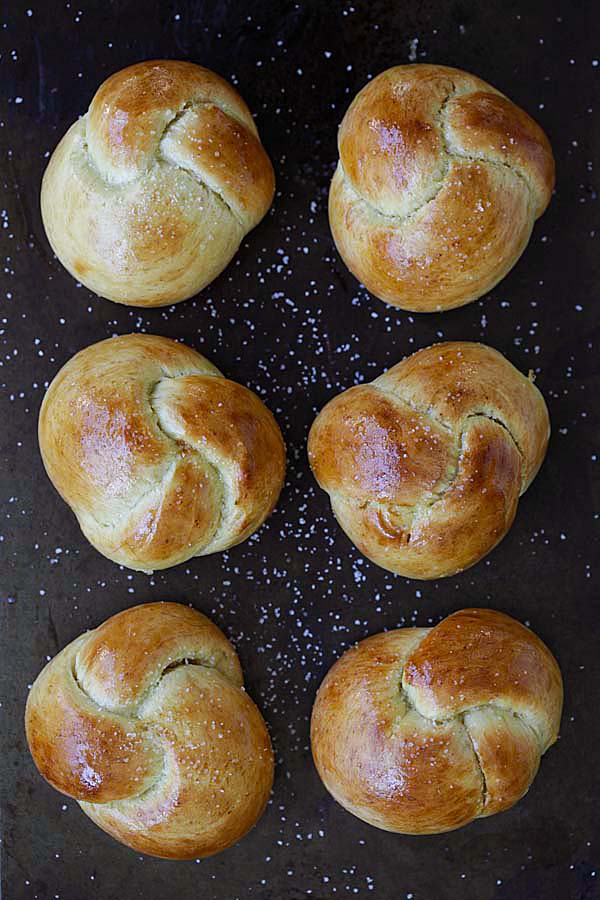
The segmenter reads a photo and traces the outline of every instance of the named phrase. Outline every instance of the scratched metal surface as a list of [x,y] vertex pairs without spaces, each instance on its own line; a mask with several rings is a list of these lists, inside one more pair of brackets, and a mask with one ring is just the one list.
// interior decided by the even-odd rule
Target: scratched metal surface
[[[404,2],[198,2],[146,0],[55,2],[9,0],[0,13],[2,201],[0,312],[1,492],[0,540],[2,875],[6,900],[158,898],[279,898],[367,896],[405,900],[541,900],[598,898],[598,663],[599,403],[599,241],[594,158],[599,149],[597,13],[593,2]],[[158,598],[185,600],[211,616],[234,642],[241,656],[249,690],[269,720],[278,766],[272,802],[257,828],[229,852],[203,862],[170,863],[139,856],[105,836],[76,807],[38,778],[25,747],[22,718],[27,689],[46,659],[75,636],[126,606]],[[313,768],[308,747],[308,719],[315,689],[340,651],[362,636],[404,623],[428,624],[465,605],[493,605],[529,623],[555,651],[565,676],[566,701],[560,741],[546,756],[528,796],[512,810],[447,835],[413,839],[379,832],[345,813],[324,791]],[[184,339],[212,359],[227,375],[259,391],[282,425],[289,450],[288,480],[275,514],[255,538],[230,551],[149,577],[121,570],[92,550],[43,473],[36,443],[36,418],[46,383],[76,350],[110,335],[139,329]],[[477,303],[445,315],[413,316],[388,308],[361,289],[334,252],[326,217],[327,189],[336,158],[336,126],[353,94],[373,73],[410,59],[462,66],[490,81],[539,119],[552,139],[558,166],[558,191],[518,266],[492,293]],[[37,209],[39,186],[48,155],[106,75],[136,60],[165,56],[195,60],[234,80],[254,112],[278,176],[275,206],[223,275],[198,298],[169,309],[148,311],[118,307],[79,288],[51,255]],[[546,464],[523,500],[511,533],[487,560],[457,578],[421,584],[392,576],[363,560],[333,522],[325,495],[316,488],[306,462],[305,439],[314,414],[333,393],[380,371],[414,349],[440,339],[481,339],[502,350],[520,369],[534,368],[550,408],[554,431]]]

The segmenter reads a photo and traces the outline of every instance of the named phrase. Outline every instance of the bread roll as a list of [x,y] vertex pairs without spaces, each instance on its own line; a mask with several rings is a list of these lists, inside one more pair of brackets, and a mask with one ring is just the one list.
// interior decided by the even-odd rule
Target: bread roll
[[476,818],[501,812],[515,804],[527,791],[536,774],[542,754],[557,740],[562,706],[562,679],[555,658],[532,632],[507,615],[487,609],[466,609],[451,615],[434,628],[403,628],[369,637],[344,654],[325,676],[312,711],[311,740],[314,763],[327,789],[344,808],[366,822],[384,830],[412,834],[438,833],[461,827]]
[[330,189],[329,216],[334,240],[347,267],[377,297],[395,306],[418,312],[440,311],[468,303],[488,292],[509,272],[527,245],[535,220],[546,210],[554,185],[554,162],[550,144],[538,125],[499,91],[473,75],[445,66],[419,64],[393,67],[369,82],[357,95],[345,115],[338,134],[339,161]]
[[498,352],[480,343],[452,342],[431,346],[408,357],[369,384],[352,387],[329,402],[313,422],[308,441],[309,460],[318,483],[328,493],[339,524],[362,553],[384,568],[410,578],[429,579],[452,575],[476,563],[505,536],[515,516],[518,499],[533,480],[545,456],[550,430],[547,407],[538,389]]
[[100,296],[128,305],[148,307],[176,303],[197,293],[219,275],[233,257],[245,235],[260,222],[273,202],[274,173],[246,104],[228,82],[201,66],[174,60],[143,61],[114,74],[99,87],[86,114],[72,125],[54,152],[44,176],[41,195],[41,212],[48,239],[60,261],[76,279]]
[[31,689],[26,708],[26,736],[36,766],[47,781],[58,790],[77,800],[84,812],[106,832],[133,849],[156,856],[181,859],[209,856],[235,843],[257,822],[266,807],[273,780],[273,756],[269,736],[260,712],[244,690],[240,663],[232,646],[219,629],[201,613],[176,603],[151,603],[125,610],[69,644],[43,669]]
[[103,555],[127,567],[148,572],[173,566],[191,558],[227,549],[255,532],[272,511],[281,490],[285,469],[285,448],[280,431],[271,413],[253,392],[223,377],[207,359],[184,345],[156,335],[130,334],[88,346],[66,363],[51,383],[42,404],[39,421],[39,444],[47,473],[59,493],[72,508],[86,537]]

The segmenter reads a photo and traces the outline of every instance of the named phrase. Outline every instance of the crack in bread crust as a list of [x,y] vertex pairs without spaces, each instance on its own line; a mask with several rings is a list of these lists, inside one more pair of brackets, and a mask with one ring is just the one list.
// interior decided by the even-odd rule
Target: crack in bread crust
[[465,722],[465,715],[464,712],[461,716],[457,717],[461,723],[465,733],[471,745],[473,751],[473,755],[481,777],[482,786],[481,811],[484,811],[488,802],[488,792],[486,775],[474,741],[470,732]]
[[[466,714],[472,710],[462,712],[456,715],[452,715],[442,719],[433,718],[424,714],[413,701],[403,682],[403,677],[406,660],[401,668],[398,681],[399,694],[405,707],[402,718],[406,715],[406,710],[411,710],[417,712],[419,716],[434,724],[454,722],[460,724],[466,735],[472,748],[474,760],[481,776],[482,788],[481,807],[479,815],[484,812],[488,798],[486,778],[474,741],[464,720]],[[427,629],[425,633],[421,638],[412,648],[411,654],[415,652],[428,634],[432,629]],[[491,706],[494,704],[487,704],[484,706]]]
[[176,124],[187,112],[203,108],[217,108],[246,131],[248,130],[246,124],[239,118],[234,115],[231,110],[224,108],[222,104],[204,100],[187,102],[164,128],[159,140],[155,157],[155,161],[160,157],[169,165],[186,173],[201,187],[209,192],[226,207],[243,230],[245,226],[239,214],[224,197],[223,193],[217,190],[215,186],[202,179],[192,168],[175,163],[162,153],[162,142]]

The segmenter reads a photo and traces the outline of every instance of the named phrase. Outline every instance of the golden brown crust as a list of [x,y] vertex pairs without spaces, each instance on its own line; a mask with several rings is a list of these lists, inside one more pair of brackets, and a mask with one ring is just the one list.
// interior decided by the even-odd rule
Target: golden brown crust
[[243,689],[239,659],[221,631],[200,613],[174,603],[152,603],[126,610],[71,643],[44,668],[31,689],[26,708],[26,731],[30,750],[40,772],[54,787],[77,800],[86,814],[110,835],[138,851],[169,858],[191,858],[212,855],[240,839],[263,814],[273,781],[273,756],[267,729],[259,711]]
[[[449,616],[427,634],[411,655],[404,668],[402,684],[412,703],[422,714],[434,719],[460,715],[472,708],[491,704],[510,710],[528,724],[537,735],[541,748],[545,749],[556,740],[562,702],[560,671],[551,653],[539,638],[519,622],[500,612],[484,609],[466,609]],[[461,676],[457,682],[458,668]]]
[[311,744],[315,765],[326,787],[347,810],[377,827],[402,833],[421,834],[446,831],[512,806],[527,790],[536,773],[542,753],[557,739],[562,705],[562,681],[556,661],[544,644],[530,631],[508,616],[490,610],[470,609],[453,614],[433,629],[401,629],[369,637],[344,654],[328,672],[316,696],[311,722]]
[[442,66],[420,64],[390,68],[367,84],[354,99],[341,124],[338,141],[340,160],[332,182],[329,201],[330,225],[338,250],[351,271],[379,298],[408,310],[428,312],[464,305],[485,293],[506,275],[526,247],[535,220],[548,205],[554,184],[554,162],[550,145],[542,130],[529,116],[491,86],[463,71]]
[[549,436],[549,419],[545,402],[536,387],[495,350],[477,343],[450,342],[423,349],[397,364],[369,385],[354,387],[332,399],[318,415],[309,433],[308,456],[317,481],[329,494],[336,518],[360,551],[382,567],[409,577],[428,579],[453,574],[477,562],[505,536],[515,516],[519,495],[527,489],[544,459]]
[[183,300],[198,292],[226,267],[243,237],[265,216],[274,195],[274,175],[270,160],[262,147],[250,112],[238,93],[223,79],[201,66],[174,60],[142,62],[114,74],[98,89],[87,114],[70,128],[54,152],[44,176],[41,199],[42,214],[48,238],[58,258],[72,274],[93,291],[114,301],[141,306],[158,306]]
[[248,389],[226,379],[204,357],[182,344],[156,336],[132,334],[97,343],[78,353],[61,369],[49,387],[40,411],[39,438],[44,465],[55,487],[76,514],[84,534],[99,551],[120,564],[144,571],[170,567],[191,557],[223,550],[245,539],[261,525],[273,509],[281,490],[285,469],[285,448],[277,423],[259,398]]

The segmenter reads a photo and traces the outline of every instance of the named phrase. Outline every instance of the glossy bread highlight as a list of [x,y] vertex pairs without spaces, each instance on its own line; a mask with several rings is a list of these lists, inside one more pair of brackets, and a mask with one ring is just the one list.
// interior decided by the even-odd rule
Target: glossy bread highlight
[[534,222],[548,206],[554,185],[554,161],[550,145],[543,131],[527,114],[485,81],[460,70],[438,65],[415,64],[391,68],[373,79],[357,94],[344,117],[338,135],[339,161],[329,192],[329,220],[335,243],[347,267],[377,297],[400,308],[420,312],[440,311],[465,304],[490,291],[512,268],[528,243]]
[[431,346],[408,357],[369,384],[355,386],[333,398],[316,417],[309,434],[308,453],[314,476],[329,496],[338,523],[362,553],[382,567],[407,577],[431,579],[455,574],[479,561],[507,534],[516,513],[518,499],[534,479],[546,453],[550,430],[548,412],[542,396],[531,380],[517,371],[500,353],[485,345],[467,342],[449,342]]
[[28,698],[25,717],[28,744],[38,770],[53,787],[78,801],[85,814],[116,839],[139,852],[174,859],[188,859],[213,855],[239,840],[258,820],[266,807],[273,780],[273,755],[269,737],[262,715],[244,690],[240,663],[232,646],[219,629],[201,613],[176,603],[151,603],[125,610],[73,641],[51,660],[35,681]]
[[57,373],[44,398],[39,417],[39,443],[46,471],[59,493],[73,510],[86,537],[102,554],[126,567],[148,572],[173,566],[192,557],[222,551],[246,539],[263,524],[277,502],[285,472],[285,448],[280,431],[271,413],[253,392],[225,377],[200,354],[180,343],[162,337],[132,333],[97,343],[79,352]]
[[315,765],[326,788],[346,810],[380,829],[409,834],[428,834],[448,831],[510,808],[524,795],[536,775],[542,754],[558,739],[563,693],[559,667],[549,650],[530,630],[503,613],[484,609],[466,609],[451,615],[434,628],[403,628],[369,637],[345,653],[328,672],[318,692],[311,718],[311,745]]
[[138,63],[112,75],[98,89],[85,116],[72,125],[54,152],[44,176],[41,195],[42,218],[51,247],[67,270],[93,292],[114,301],[135,306],[161,306],[190,298],[218,276],[232,258],[245,235],[260,222],[273,202],[274,173],[248,108],[235,89],[222,78],[201,66],[177,60],[157,60]]

